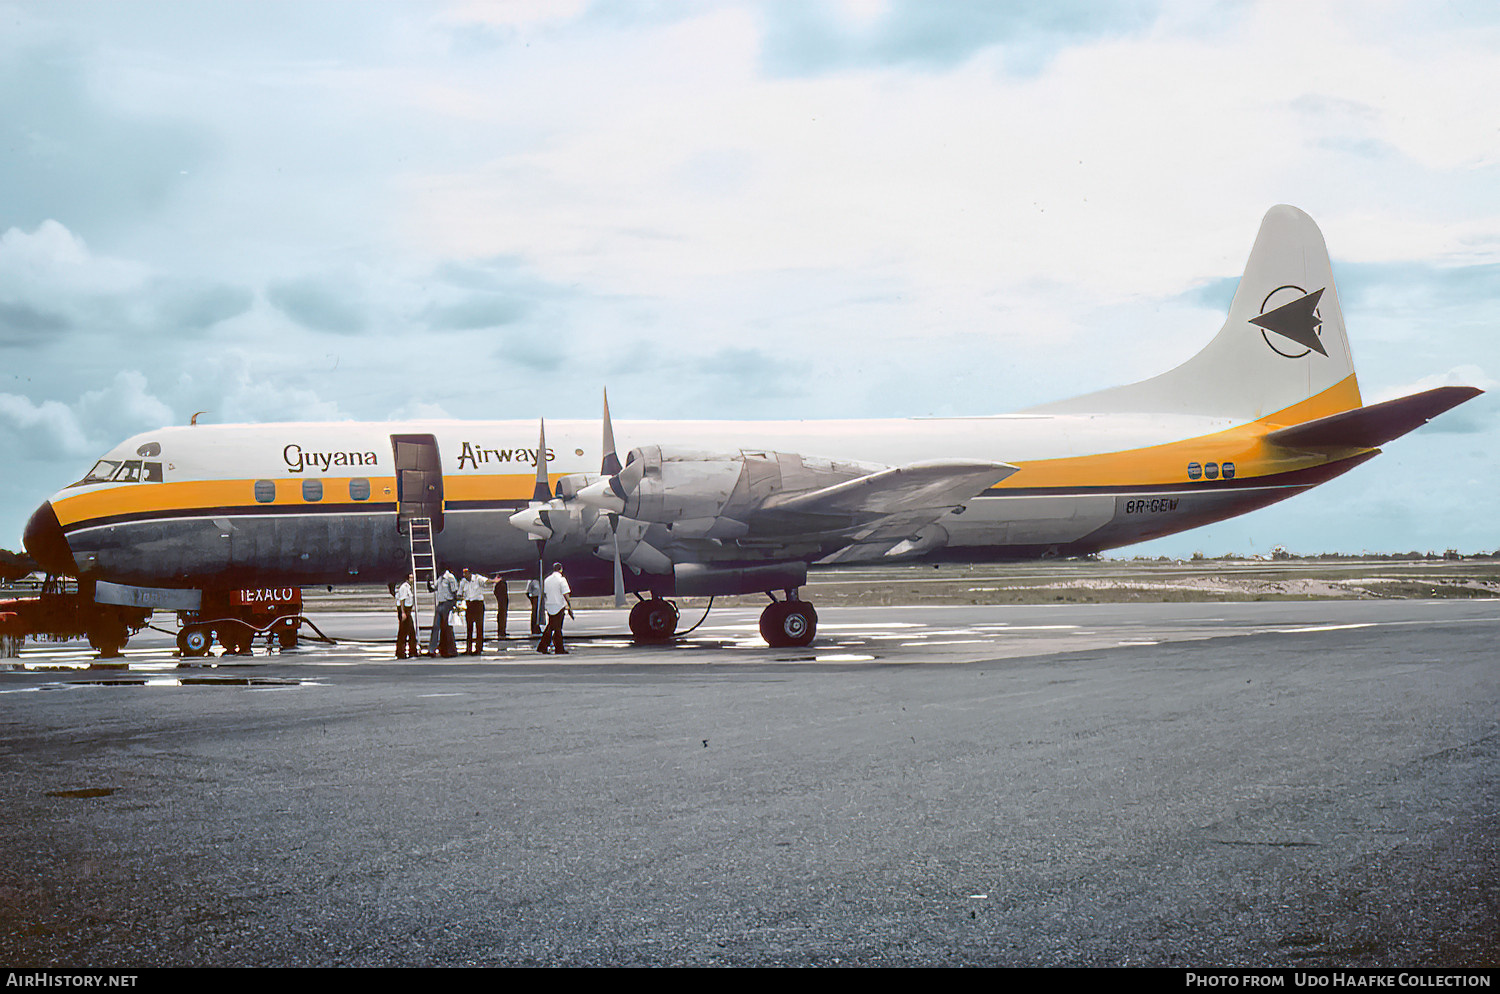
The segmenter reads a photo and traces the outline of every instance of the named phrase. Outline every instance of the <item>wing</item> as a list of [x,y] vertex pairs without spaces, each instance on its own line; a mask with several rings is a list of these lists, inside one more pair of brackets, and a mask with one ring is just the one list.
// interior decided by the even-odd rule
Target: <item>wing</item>
[[916,554],[945,543],[947,535],[936,524],[937,520],[1015,472],[1017,468],[1000,462],[933,461],[892,468],[810,492],[770,499],[752,521],[756,530],[802,540],[815,534],[823,539],[823,546],[836,545],[818,560],[828,565]]
[[674,563],[740,559],[816,561],[847,549],[844,560],[910,552],[918,540],[931,547],[935,534],[930,530],[939,518],[1015,472],[1015,467],[1000,462],[941,460],[892,467],[826,460],[797,454],[747,450],[723,454],[680,451],[654,446],[633,450],[622,473],[578,491],[578,501],[650,527],[643,539],[654,543]]

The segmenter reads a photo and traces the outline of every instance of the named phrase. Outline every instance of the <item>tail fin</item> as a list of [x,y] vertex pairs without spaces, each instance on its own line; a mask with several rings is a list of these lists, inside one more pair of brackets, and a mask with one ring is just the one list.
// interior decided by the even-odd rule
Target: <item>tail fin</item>
[[1035,413],[1103,413],[1122,412],[1188,414],[1255,420],[1327,392],[1326,400],[1297,420],[1359,407],[1361,403],[1326,246],[1319,228],[1305,212],[1282,204],[1266,213],[1222,330],[1199,354],[1168,372],[1146,380],[1031,409]]

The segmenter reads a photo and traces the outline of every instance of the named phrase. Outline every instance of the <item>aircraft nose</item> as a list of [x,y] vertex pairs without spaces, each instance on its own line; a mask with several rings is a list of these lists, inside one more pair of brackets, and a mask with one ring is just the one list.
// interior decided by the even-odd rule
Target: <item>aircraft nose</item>
[[46,573],[77,576],[78,567],[51,503],[43,503],[32,515],[23,533],[23,540],[26,550]]

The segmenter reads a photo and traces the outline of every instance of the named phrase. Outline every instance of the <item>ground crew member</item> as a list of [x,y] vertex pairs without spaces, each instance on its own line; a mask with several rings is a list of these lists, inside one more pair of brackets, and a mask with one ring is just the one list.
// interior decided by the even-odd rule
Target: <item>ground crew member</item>
[[458,597],[458,584],[451,571],[445,568],[435,585],[436,609],[426,655],[451,657],[457,655],[451,624],[451,614],[455,608]]
[[549,640],[554,647],[552,651],[556,654],[567,654],[562,639],[563,612],[572,618],[573,614],[570,603],[570,587],[562,571],[562,563],[553,563],[552,571],[543,583],[543,607],[547,614],[547,624],[537,648],[537,652],[547,653]]
[[481,575],[473,573],[469,568],[464,568],[459,588],[460,594],[465,602],[464,612],[466,620],[466,654],[482,654],[484,636],[485,586],[488,580]]
[[405,580],[396,591],[396,611],[398,619],[398,631],[396,651],[396,658],[414,657],[419,654],[415,621],[415,611],[416,599],[413,582],[415,577],[409,573]]
[[539,634],[542,630],[539,603],[541,592],[541,582],[534,577],[527,581],[526,595],[530,603],[530,630],[533,635]]

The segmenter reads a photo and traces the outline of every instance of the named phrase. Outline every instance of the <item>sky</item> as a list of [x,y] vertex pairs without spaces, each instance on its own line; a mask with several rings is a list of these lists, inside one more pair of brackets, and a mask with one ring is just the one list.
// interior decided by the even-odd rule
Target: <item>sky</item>
[[1264,211],[1285,202],[1311,213],[1325,234],[1366,402],[1451,382],[1490,389],[1335,482],[1255,514],[1114,553],[1168,556],[1500,548],[1495,450],[1500,440],[1500,109],[1500,6],[1487,2],[1345,2],[787,0],[403,2],[0,2],[0,546],[15,548],[30,511],[127,435],[172,423],[313,420],[597,418],[604,386],[615,418],[757,419],[995,414],[1153,375],[1191,356],[1218,331]]

